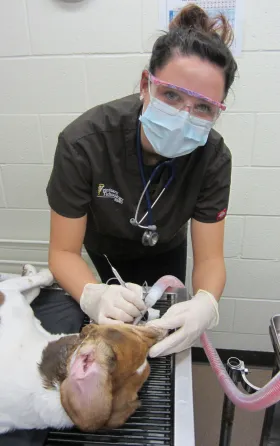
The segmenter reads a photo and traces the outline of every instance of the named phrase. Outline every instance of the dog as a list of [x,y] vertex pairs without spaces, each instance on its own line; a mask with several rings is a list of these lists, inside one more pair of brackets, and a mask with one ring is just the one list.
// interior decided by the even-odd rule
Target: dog
[[45,330],[34,314],[30,304],[39,294],[41,286],[47,286],[53,284],[53,276],[49,270],[42,270],[35,274],[31,267],[24,276],[6,280],[0,283],[0,434],[19,429],[67,429],[76,426],[80,431],[91,432],[105,428],[113,429],[122,426],[127,420],[141,405],[137,394],[149,376],[150,368],[147,358],[150,347],[165,337],[166,332],[149,327],[126,324],[112,325],[97,325],[92,323],[85,326],[80,333],[54,335]]

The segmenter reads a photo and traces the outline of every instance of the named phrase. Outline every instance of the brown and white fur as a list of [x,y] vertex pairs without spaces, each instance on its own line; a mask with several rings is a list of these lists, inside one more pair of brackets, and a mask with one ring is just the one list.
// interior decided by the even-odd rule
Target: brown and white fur
[[49,270],[43,270],[37,274],[25,277],[21,277],[0,282],[0,434],[17,429],[69,428],[75,425],[82,431],[92,431],[102,428],[114,428],[123,425],[140,405],[137,394],[149,376],[150,368],[146,358],[150,347],[166,334],[144,326],[134,326],[125,324],[102,326],[91,324],[85,326],[81,333],[53,335],[47,332],[36,318],[29,304],[39,293],[41,285],[50,285],[53,279]]

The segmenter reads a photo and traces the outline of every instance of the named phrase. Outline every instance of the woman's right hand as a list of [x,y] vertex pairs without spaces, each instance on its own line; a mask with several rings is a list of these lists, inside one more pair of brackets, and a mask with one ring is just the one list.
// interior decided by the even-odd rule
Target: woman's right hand
[[133,322],[134,319],[140,315],[142,311],[146,309],[143,299],[143,288],[137,284],[127,283],[126,287],[119,285],[96,284],[88,283],[84,288],[80,301],[80,306],[84,313],[85,313],[98,324],[105,324],[128,323]]

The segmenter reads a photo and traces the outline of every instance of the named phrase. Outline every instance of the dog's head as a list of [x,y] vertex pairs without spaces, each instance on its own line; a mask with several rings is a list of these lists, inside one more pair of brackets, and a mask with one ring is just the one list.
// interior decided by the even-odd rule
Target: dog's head
[[[53,343],[57,351],[52,353],[46,349],[40,368],[44,378],[48,377],[48,382],[45,381],[45,385],[56,382],[60,385],[61,401],[65,410],[75,425],[85,431],[93,431],[105,426],[110,417],[114,401],[114,395],[120,390],[145,362],[150,347],[164,337],[166,333],[154,328],[142,326],[134,326],[126,324],[114,325],[100,325],[90,324],[84,327],[80,335],[66,336]],[[51,380],[50,370],[46,374],[46,362],[54,361],[54,355],[59,359],[52,371],[53,375]],[[47,355],[50,361],[46,361]],[[132,387],[131,392],[136,391]]]

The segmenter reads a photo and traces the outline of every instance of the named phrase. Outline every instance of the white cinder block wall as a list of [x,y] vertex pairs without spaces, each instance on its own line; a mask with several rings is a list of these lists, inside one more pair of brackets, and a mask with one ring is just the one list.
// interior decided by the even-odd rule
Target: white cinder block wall
[[[78,115],[90,107],[102,102],[137,91],[141,71],[147,62],[153,42],[158,33],[158,15],[157,0],[82,0],[74,2],[59,0],[0,0],[0,249],[0,271],[18,271],[23,262],[28,261],[43,266],[47,260],[47,244],[49,236],[49,213],[45,191],[51,168],[58,132]],[[280,157],[279,140],[280,104],[280,0],[270,0],[256,4],[255,0],[245,0],[245,12],[243,54],[238,58],[239,77],[228,100],[228,110],[217,124],[233,154],[233,171],[230,210],[227,220],[225,251],[228,279],[221,305],[221,320],[217,329],[210,334],[216,347],[270,351],[271,347],[268,332],[269,319],[273,314],[280,313]],[[191,253],[190,247],[188,273],[190,281]]]

